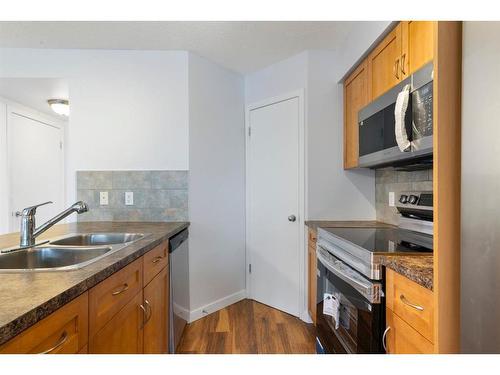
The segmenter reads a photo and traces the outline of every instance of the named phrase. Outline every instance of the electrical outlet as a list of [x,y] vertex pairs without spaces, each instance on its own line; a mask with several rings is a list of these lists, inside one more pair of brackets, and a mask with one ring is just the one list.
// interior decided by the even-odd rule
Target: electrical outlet
[[134,193],[132,192],[125,192],[125,205],[133,205],[134,203]]
[[390,207],[394,207],[395,205],[395,193],[393,192],[389,192],[389,205]]
[[108,205],[109,203],[108,196],[108,192],[106,191],[104,192],[100,192],[100,205]]

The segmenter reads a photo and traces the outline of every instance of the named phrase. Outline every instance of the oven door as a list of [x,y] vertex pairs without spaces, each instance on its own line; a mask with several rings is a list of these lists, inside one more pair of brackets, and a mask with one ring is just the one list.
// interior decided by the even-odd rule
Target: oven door
[[[318,351],[326,353],[383,353],[381,342],[383,328],[385,324],[384,303],[381,283],[370,281],[319,246],[317,250],[317,317],[316,315]],[[335,296],[340,303],[339,321],[323,312],[325,294]]]

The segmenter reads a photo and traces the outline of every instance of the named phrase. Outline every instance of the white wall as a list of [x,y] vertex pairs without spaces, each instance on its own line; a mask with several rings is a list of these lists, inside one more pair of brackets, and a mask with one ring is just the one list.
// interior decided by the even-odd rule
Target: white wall
[[9,209],[7,189],[8,190],[7,180],[8,176],[7,155],[7,106],[4,102],[0,100],[0,234],[5,233],[8,229],[8,211]]
[[500,79],[497,72],[500,59],[500,22],[464,22],[463,34],[462,105],[462,196],[461,201],[462,233],[461,266],[461,347],[463,353],[500,353],[500,326],[497,321],[500,314],[500,254],[499,250],[500,234],[499,228],[500,206],[500,156],[498,114],[500,110]]
[[281,95],[285,93],[292,92],[307,86],[307,68],[308,56],[307,52],[303,52],[251,74],[245,76],[245,104],[248,105],[270,98]]
[[308,72],[307,148],[307,215],[308,219],[343,220],[373,220],[375,216],[375,191],[374,172],[366,169],[344,171],[343,166],[343,89],[341,84],[336,84],[343,74],[342,67],[337,64],[337,53],[329,51],[308,51]]
[[306,51],[268,67],[245,77],[245,101],[246,105],[299,89],[305,88],[306,138],[306,219],[321,220],[373,220],[375,216],[374,174],[368,170],[356,171],[343,171],[343,133],[342,88],[337,83],[343,75],[345,64],[338,64],[338,53],[330,51]]
[[243,77],[194,54],[189,53],[189,199],[190,237],[190,283],[191,319],[197,319],[203,315],[202,310],[211,312],[245,297],[245,158]]
[[70,204],[75,198],[75,170],[159,169],[188,170],[188,90],[187,51],[136,51],[17,49],[0,49],[0,77],[57,77],[68,78],[70,94],[71,112],[67,135],[67,199]]

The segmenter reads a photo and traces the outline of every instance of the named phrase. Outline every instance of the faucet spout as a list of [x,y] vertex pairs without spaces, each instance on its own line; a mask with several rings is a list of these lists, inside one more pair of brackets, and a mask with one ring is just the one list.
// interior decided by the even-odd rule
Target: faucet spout
[[29,210],[25,213],[24,210],[21,221],[21,231],[20,246],[23,247],[33,246],[35,243],[35,238],[45,231],[71,214],[75,212],[79,214],[89,211],[88,205],[82,201],[78,201],[68,208],[55,216],[35,229],[35,216],[36,210]]

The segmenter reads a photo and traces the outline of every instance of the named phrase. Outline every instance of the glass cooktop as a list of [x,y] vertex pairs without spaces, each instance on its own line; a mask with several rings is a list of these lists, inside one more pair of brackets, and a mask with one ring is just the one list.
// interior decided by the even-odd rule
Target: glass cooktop
[[398,228],[321,228],[326,232],[341,239],[348,241],[372,253],[404,253],[408,252],[419,253],[417,252],[430,253],[433,251],[433,236]]

